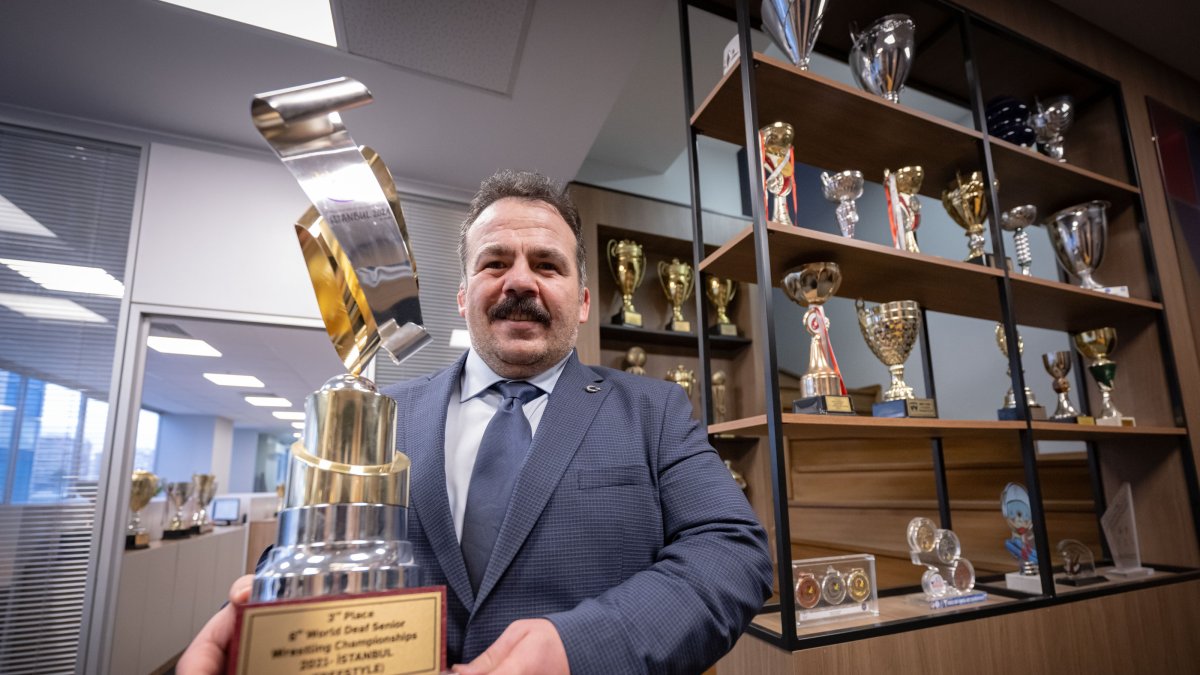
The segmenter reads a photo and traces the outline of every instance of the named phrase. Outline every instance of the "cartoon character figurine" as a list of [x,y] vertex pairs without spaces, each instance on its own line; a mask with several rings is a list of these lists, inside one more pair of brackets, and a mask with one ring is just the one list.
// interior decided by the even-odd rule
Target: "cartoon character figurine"
[[1001,511],[1012,534],[1004,543],[1006,549],[1020,562],[1022,575],[1036,575],[1038,571],[1038,562],[1036,546],[1032,525],[1032,511],[1027,490],[1024,486],[1017,483],[1008,483],[1001,493]]

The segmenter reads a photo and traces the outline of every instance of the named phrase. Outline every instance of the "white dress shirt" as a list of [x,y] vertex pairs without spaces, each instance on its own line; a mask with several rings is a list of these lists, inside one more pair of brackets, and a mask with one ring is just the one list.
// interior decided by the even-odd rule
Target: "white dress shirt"
[[[489,388],[494,384],[507,379],[496,374],[472,348],[469,352],[456,390],[451,394],[447,412],[445,434],[445,468],[448,498],[456,535],[461,540],[467,496],[474,465],[485,429],[502,401],[500,393]],[[524,380],[539,387],[544,393],[522,406],[534,437],[549,397],[562,372],[569,355],[553,367],[534,377]]]

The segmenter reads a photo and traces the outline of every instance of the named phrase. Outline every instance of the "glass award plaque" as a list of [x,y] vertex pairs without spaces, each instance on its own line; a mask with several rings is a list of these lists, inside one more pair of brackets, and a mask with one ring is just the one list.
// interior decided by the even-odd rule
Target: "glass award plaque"
[[1131,488],[1128,483],[1123,483],[1110,503],[1101,519],[1101,525],[1112,555],[1114,567],[1104,571],[1105,577],[1130,578],[1148,576],[1154,573],[1153,569],[1142,566],[1141,561]]
[[1063,564],[1064,574],[1055,577],[1055,583],[1070,586],[1085,586],[1105,582],[1104,578],[1096,574],[1095,560],[1091,550],[1083,543],[1073,539],[1064,539],[1058,543],[1057,549]]
[[930,518],[918,517],[911,520],[906,531],[912,564],[926,567],[921,579],[922,593],[909,596],[912,601],[926,605],[933,610],[981,602],[987,599],[987,592],[974,590],[975,580],[975,571],[970,561],[962,557],[960,540],[953,531],[937,527]]
[[876,584],[874,555],[866,554],[851,555],[797,560],[792,562],[794,590],[796,603],[796,619],[798,624],[812,624],[835,620],[848,616],[869,615],[878,615],[878,593]]
[[1032,509],[1026,487],[1017,483],[1008,483],[1001,493],[1001,512],[1010,531],[1010,537],[1004,541],[1004,547],[1019,563],[1019,571],[1006,573],[1005,581],[1008,588],[1026,593],[1038,595],[1042,593],[1042,589],[1035,538],[1032,523]]

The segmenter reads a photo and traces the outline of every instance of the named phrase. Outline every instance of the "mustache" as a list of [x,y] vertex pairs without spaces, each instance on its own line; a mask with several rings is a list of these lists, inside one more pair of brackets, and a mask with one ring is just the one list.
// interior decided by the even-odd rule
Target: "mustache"
[[547,326],[551,323],[551,316],[548,311],[539,304],[537,300],[530,296],[508,296],[488,310],[489,321],[504,320],[514,320],[535,321]]

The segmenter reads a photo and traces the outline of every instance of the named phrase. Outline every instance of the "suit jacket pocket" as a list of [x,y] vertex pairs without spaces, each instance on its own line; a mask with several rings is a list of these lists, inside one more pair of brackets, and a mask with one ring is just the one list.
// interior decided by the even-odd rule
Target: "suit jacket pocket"
[[579,489],[587,489],[626,485],[648,485],[650,481],[647,467],[643,465],[627,465],[585,470],[580,471],[578,475]]

